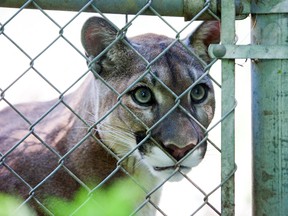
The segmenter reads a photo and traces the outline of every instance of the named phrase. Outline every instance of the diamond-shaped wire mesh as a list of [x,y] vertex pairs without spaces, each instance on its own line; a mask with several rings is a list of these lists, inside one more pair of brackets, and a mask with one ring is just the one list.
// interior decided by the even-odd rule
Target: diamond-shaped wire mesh
[[[104,188],[121,173],[128,178],[142,190],[143,198],[131,214],[138,214],[148,205],[159,215],[177,215],[153,198],[176,174],[184,177],[185,189],[182,193],[187,193],[188,215],[220,215],[220,186],[225,183],[220,181],[220,161],[221,153],[219,139],[208,138],[208,134],[218,130],[219,125],[225,116],[216,116],[208,129],[194,116],[181,101],[196,85],[209,77],[213,82],[216,94],[219,94],[221,86],[216,80],[220,79],[209,75],[210,69],[216,60],[207,65],[203,60],[181,40],[195,22],[194,18],[180,28],[170,23],[171,18],[162,17],[148,2],[135,16],[128,16],[125,23],[125,16],[114,17],[102,13],[92,1],[85,5],[76,13],[67,13],[67,17],[57,13],[43,10],[37,1],[27,1],[27,5],[32,3],[37,10],[26,10],[25,5],[20,9],[15,10],[0,19],[0,35],[1,53],[8,49],[13,55],[1,55],[1,68],[9,68],[12,74],[4,83],[0,82],[0,106],[9,106],[3,112],[12,112],[14,119],[6,120],[9,116],[2,115],[7,122],[18,121],[19,125],[10,124],[1,128],[2,141],[9,140],[9,148],[0,147],[0,173],[1,181],[9,181],[6,176],[14,178],[6,190],[12,192],[20,193],[24,200],[19,209],[26,204],[33,206],[49,215],[54,215],[53,209],[46,204],[44,191],[53,191],[52,195],[69,194],[66,198],[72,198],[69,192],[83,187],[89,195],[96,193],[98,189]],[[192,120],[205,133],[196,147],[179,160],[175,160],[152,133],[160,124],[168,119],[178,109]],[[169,85],[152,69],[176,44],[200,62],[198,68],[202,63],[205,72],[180,94],[172,90],[174,86]],[[175,170],[164,179],[160,181],[152,188],[148,188],[137,180],[131,172],[126,169],[127,163],[135,163],[131,158],[148,140],[160,148],[175,164]],[[148,125],[138,113],[124,103],[126,95],[136,90],[140,83],[148,77],[161,87],[174,101],[165,114],[152,124]],[[98,70],[99,63],[112,47],[120,43],[134,55],[138,56],[143,63],[142,73],[129,84],[121,82],[121,77],[117,77],[118,83],[111,82],[116,77],[107,79]],[[84,21],[92,15],[84,12],[88,8],[92,9],[118,30],[116,38],[100,55],[86,57],[80,42],[80,38],[74,35],[79,35]],[[153,22],[157,19],[163,29],[167,29],[171,34],[173,39],[153,58],[149,59],[138,51],[136,46],[125,40],[125,35],[134,34],[134,26],[149,31],[149,17],[141,16],[145,10],[150,10],[153,15]],[[146,133],[138,136],[142,137],[136,146],[121,154],[117,154],[99,137],[97,128],[101,127],[102,133],[108,132],[119,139],[124,139],[118,128],[106,125],[105,121],[121,111],[129,114],[130,118],[140,127],[145,128]],[[80,96],[92,94],[85,84],[78,88],[92,74],[102,82],[104,88],[110,91],[112,96],[118,100],[101,116],[82,109],[90,104],[81,104]],[[101,147],[99,154],[111,160],[113,165],[108,164],[109,172],[104,171],[101,175],[105,177],[91,183],[89,170],[85,170],[85,175],[80,171],[85,164],[93,164],[94,160],[85,153],[85,146],[92,141]],[[214,157],[210,162],[203,161],[200,168],[196,167],[194,171],[188,174],[180,168],[180,164],[201,147],[207,142],[207,157]],[[15,105],[15,101],[27,101],[31,92],[43,89],[47,90],[48,99],[58,98],[48,102],[43,102],[40,109],[33,101],[28,111],[24,105]],[[14,26],[32,12],[42,22],[35,22],[34,18],[26,21],[26,25],[35,25],[35,32],[25,31],[25,25],[19,30],[13,29]],[[57,182],[63,181],[64,177],[67,188],[57,188]],[[203,181],[205,177],[204,172],[210,172],[212,181]],[[15,135],[13,127],[20,127],[21,136]],[[41,168],[31,180],[30,174],[37,167]],[[13,94],[18,91],[22,91],[21,98],[16,99]],[[21,33],[28,40],[20,41],[21,37],[16,36]],[[32,143],[36,146],[30,150],[24,150]],[[199,14],[209,10],[207,4]],[[21,163],[27,163],[24,169],[19,169]],[[122,24],[114,24],[118,19],[123,19]],[[78,138],[68,137],[63,131],[73,135]],[[77,209],[72,209],[69,214],[77,214]],[[37,100],[45,100],[46,96],[38,98],[31,98]],[[75,161],[81,161],[79,167],[75,166]],[[142,165],[136,164],[134,169],[140,169]],[[54,121],[56,125],[45,125]],[[18,85],[23,87],[22,82],[26,88],[19,89]],[[9,175],[1,177],[1,172]],[[60,76],[51,76],[52,72]],[[123,131],[130,136],[129,131]],[[57,140],[57,146],[52,145]],[[77,158],[80,154],[85,157]],[[31,109],[35,116],[31,116]],[[49,157],[49,161],[42,159]],[[122,91],[116,90],[126,88]]]

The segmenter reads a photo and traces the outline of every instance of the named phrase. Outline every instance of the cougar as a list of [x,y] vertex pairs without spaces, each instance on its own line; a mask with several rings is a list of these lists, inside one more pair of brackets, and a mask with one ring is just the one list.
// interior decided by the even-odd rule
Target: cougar
[[[209,43],[219,43],[219,21],[205,21],[184,40],[175,40],[162,35],[146,34],[127,39],[125,34],[103,18],[93,17],[87,20],[82,27],[81,38],[89,68],[83,83],[75,92],[47,102],[35,102],[20,104],[3,109],[0,114],[0,192],[20,195],[32,206],[36,209],[39,215],[43,215],[46,197],[53,196],[71,199],[76,191],[84,185],[92,189],[100,183],[104,187],[129,175],[144,188],[143,199],[163,180],[178,181],[204,158],[207,146],[205,130],[213,118],[215,107],[214,90],[209,76],[204,74],[203,62],[209,63],[211,60],[207,53]],[[156,209],[149,202],[137,213],[141,215],[155,215]],[[149,197],[151,203],[158,204],[160,193],[160,188]]]

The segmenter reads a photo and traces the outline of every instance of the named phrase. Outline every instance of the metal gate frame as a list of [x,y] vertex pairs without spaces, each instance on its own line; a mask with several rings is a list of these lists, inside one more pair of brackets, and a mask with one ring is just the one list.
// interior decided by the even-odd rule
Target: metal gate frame
[[[285,215],[288,211],[288,156],[287,145],[288,129],[287,131],[288,121],[287,107],[288,101],[288,42],[287,38],[288,30],[288,20],[287,16],[288,10],[288,1],[284,0],[272,1],[242,0],[240,14],[251,14],[253,26],[251,30],[252,44],[243,46],[237,46],[233,44],[234,31],[234,26],[229,19],[233,20],[235,8],[231,2],[222,0],[221,17],[222,26],[225,25],[222,30],[222,45],[212,45],[210,48],[211,55],[222,59],[222,74],[225,80],[225,75],[229,80],[227,83],[234,82],[233,59],[248,58],[252,59],[252,113],[253,181],[253,215]],[[229,183],[222,186],[222,204],[223,215],[233,215],[233,212],[226,211],[225,208],[233,205],[233,179],[231,178]],[[235,147],[228,144],[226,147],[231,149],[230,153],[232,162],[232,148]],[[224,92],[225,85],[223,78],[222,89]],[[222,140],[222,155],[225,148]],[[230,117],[230,123],[233,124],[233,117]],[[227,38],[223,34],[227,34]],[[231,92],[233,88],[231,85]]]

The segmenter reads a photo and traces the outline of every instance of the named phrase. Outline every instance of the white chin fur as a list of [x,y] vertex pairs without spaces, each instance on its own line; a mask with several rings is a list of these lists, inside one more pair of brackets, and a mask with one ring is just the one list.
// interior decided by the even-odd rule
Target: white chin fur
[[192,168],[196,166],[202,161],[201,150],[200,148],[195,150],[194,152],[181,163],[181,167],[182,166],[186,168],[180,168],[181,172],[177,171],[175,173],[175,169],[172,168],[168,169],[155,169],[155,167],[161,168],[165,167],[174,166],[175,162],[160,149],[159,148],[155,146],[156,147],[152,147],[151,152],[148,154],[144,156],[144,160],[149,169],[153,175],[161,179],[166,179],[170,178],[169,181],[179,181],[183,179],[183,175],[181,173],[187,174]]

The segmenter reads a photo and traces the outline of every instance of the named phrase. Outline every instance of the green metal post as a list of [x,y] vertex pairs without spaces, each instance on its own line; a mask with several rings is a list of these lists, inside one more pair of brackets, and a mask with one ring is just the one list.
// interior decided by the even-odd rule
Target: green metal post
[[[286,60],[282,59],[278,60],[254,59],[252,62],[252,95],[253,145],[253,215],[258,216],[275,216],[281,216],[288,215],[288,60],[286,55]],[[287,14],[275,14],[275,7],[286,2],[286,6],[288,2],[283,0],[269,1],[261,1],[253,0],[252,4],[260,10],[267,11],[274,11],[274,13],[260,14],[262,13],[252,14],[252,43],[259,45],[279,45],[288,47],[288,18]]]
[[[235,168],[235,148],[234,144],[235,144],[234,114],[233,110],[235,105],[235,59],[223,59],[222,62],[222,117],[230,113],[221,123],[221,165],[222,169],[221,174],[221,181],[224,182],[223,186],[221,188],[221,196],[222,201],[221,210],[222,216],[233,216],[235,212],[234,209],[234,202],[235,197],[234,192],[234,175],[233,175]],[[235,40],[235,2],[230,0],[221,0],[221,40],[223,45],[228,44],[234,44]]]

